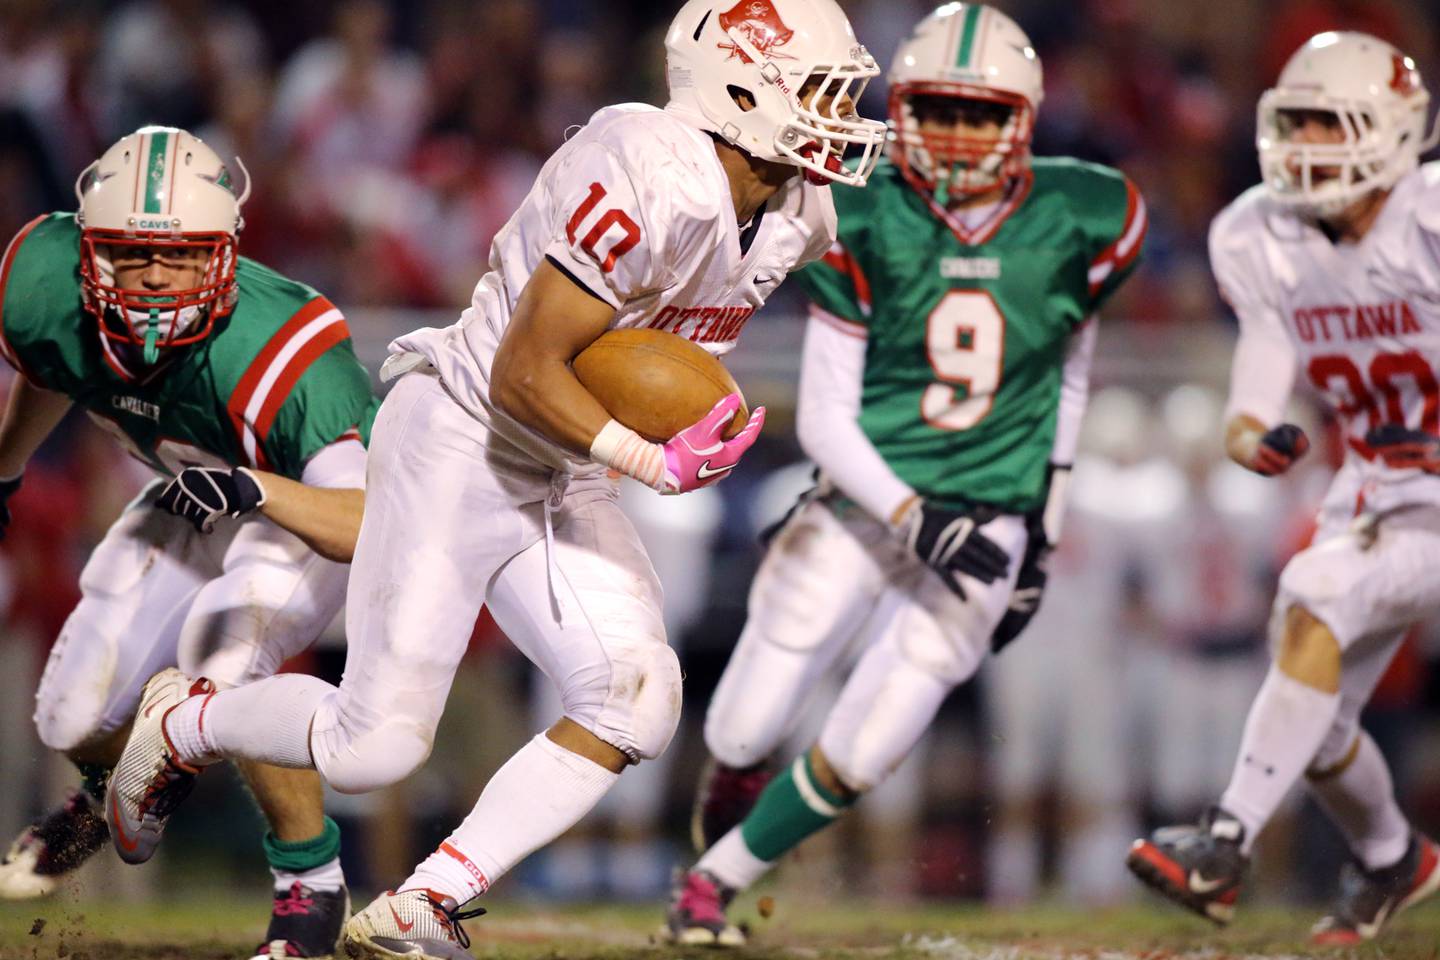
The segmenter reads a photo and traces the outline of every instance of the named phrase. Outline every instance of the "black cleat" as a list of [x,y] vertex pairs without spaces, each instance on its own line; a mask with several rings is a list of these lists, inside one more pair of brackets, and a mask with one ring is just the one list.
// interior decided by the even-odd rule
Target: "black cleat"
[[1171,900],[1222,926],[1233,918],[1248,860],[1241,850],[1245,831],[1240,822],[1218,807],[1210,807],[1197,825],[1181,825],[1157,829],[1149,839],[1135,840],[1127,858],[1126,865],[1138,879]]
[[1376,938],[1396,914],[1435,893],[1440,887],[1440,849],[1429,837],[1413,835],[1405,855],[1393,866],[1366,871],[1353,861],[1342,870],[1340,892],[1332,912],[1320,920],[1312,930],[1312,943],[1324,946],[1351,946]]
[[753,808],[761,793],[777,773],[766,760],[746,768],[729,767],[712,757],[707,761],[700,778],[691,826],[692,843],[701,854],[742,821]]
[[257,947],[253,960],[283,960],[287,958],[330,958],[335,952],[342,928],[351,913],[348,890],[344,887],[331,891],[315,891],[296,880],[288,890],[275,892],[271,918],[264,942]]

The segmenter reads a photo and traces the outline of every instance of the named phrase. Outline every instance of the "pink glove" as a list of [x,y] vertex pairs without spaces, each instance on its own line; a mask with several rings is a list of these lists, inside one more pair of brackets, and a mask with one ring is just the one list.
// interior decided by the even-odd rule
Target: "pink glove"
[[681,431],[663,445],[665,471],[657,487],[663,494],[679,494],[707,486],[728,474],[759,435],[765,419],[765,407],[758,407],[752,412],[746,425],[733,439],[725,441],[720,438],[742,403],[738,394],[730,394],[722,399],[697,423]]

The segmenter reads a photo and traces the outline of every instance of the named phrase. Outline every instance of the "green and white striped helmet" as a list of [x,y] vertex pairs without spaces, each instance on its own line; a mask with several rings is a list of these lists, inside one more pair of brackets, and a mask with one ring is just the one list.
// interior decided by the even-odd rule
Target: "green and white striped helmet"
[[[209,335],[216,318],[229,312],[234,306],[237,236],[244,224],[240,209],[249,192],[249,177],[238,196],[228,168],[212,149],[186,131],[171,127],[147,126],[119,140],[82,172],[76,184],[81,242],[82,296],[86,307],[98,317],[108,356],[124,365],[111,349],[121,344],[143,348],[143,364],[154,365],[163,349],[193,343]],[[179,251],[204,250],[206,263],[200,284],[186,289],[126,289],[117,285],[110,250],[118,245]]]
[[[1010,17],[984,4],[953,2],[942,5],[918,23],[897,50],[887,75],[890,92],[891,157],[914,184],[949,195],[981,192],[1026,173],[1037,111],[1043,98],[1043,76],[1040,61],[1024,31]],[[911,107],[911,98],[918,96],[940,96],[999,103],[1012,108],[999,139],[979,141],[957,136],[922,135]]]

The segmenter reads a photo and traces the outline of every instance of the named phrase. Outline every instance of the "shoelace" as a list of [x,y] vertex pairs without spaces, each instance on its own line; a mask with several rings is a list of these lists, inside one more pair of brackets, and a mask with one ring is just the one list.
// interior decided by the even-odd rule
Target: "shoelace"
[[167,817],[186,796],[192,787],[195,776],[194,771],[181,766],[171,757],[166,757],[164,764],[151,783],[148,790],[138,805],[138,812],[141,816],[152,815],[160,819]]
[[273,912],[274,916],[285,916],[308,915],[315,901],[312,896],[306,896],[310,891],[298,880],[293,882],[287,893],[282,896],[276,896],[274,900]]
[[431,904],[435,911],[437,918],[454,936],[457,943],[464,949],[469,949],[471,945],[469,936],[460,925],[460,921],[476,918],[487,913],[486,908],[480,907],[467,911],[459,910],[458,905],[454,908],[446,908],[443,902],[425,894],[425,899]]

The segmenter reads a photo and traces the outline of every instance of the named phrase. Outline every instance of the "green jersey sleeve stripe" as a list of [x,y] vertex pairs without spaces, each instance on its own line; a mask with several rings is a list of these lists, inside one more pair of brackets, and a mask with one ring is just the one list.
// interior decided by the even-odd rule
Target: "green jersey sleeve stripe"
[[38,386],[44,386],[41,382],[35,379],[25,368],[18,354],[14,349],[5,333],[5,301],[11,269],[24,241],[35,227],[47,218],[42,214],[26,224],[12,239],[0,261],[0,352],[8,363],[19,373]]
[[315,297],[298,310],[269,340],[250,364],[236,386],[227,404],[227,409],[242,449],[252,465],[266,468],[265,453],[260,443],[255,426],[265,397],[283,365],[271,374],[272,366],[286,346],[319,317],[333,310],[338,316],[338,311],[325,297]]

